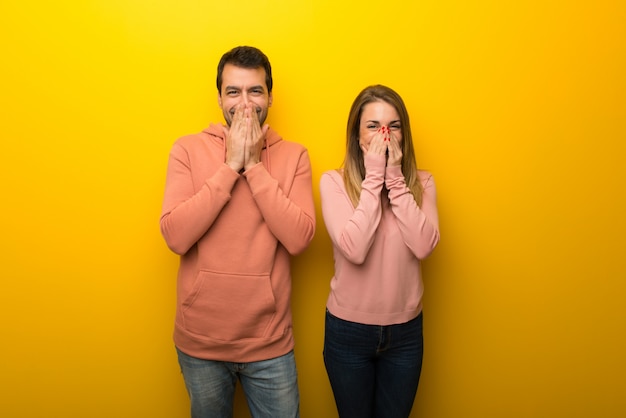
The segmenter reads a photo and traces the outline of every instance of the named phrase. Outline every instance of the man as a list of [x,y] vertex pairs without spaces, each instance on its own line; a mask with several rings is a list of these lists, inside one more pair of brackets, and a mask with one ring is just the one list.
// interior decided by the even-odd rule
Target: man
[[177,304],[174,339],[182,372],[190,398],[192,417],[231,417],[233,413],[233,396],[237,379],[241,382],[252,416],[274,418],[299,416],[299,404],[290,303],[290,256],[304,251],[314,237],[315,223],[310,160],[306,149],[301,145],[285,141],[264,122],[273,99],[271,66],[266,56],[258,49],[244,46],[235,48],[223,55],[218,65],[217,83],[218,101],[227,125],[213,124],[200,133],[183,137],[176,141],[170,153],[162,215],[160,222],[162,233],[169,248],[180,256],[177,290]]

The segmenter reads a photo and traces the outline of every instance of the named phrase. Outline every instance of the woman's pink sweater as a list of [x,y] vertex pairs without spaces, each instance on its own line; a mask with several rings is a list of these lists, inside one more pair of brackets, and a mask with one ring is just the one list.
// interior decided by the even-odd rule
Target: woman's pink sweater
[[[336,170],[323,173],[320,183],[323,219],[333,244],[335,273],[331,281],[327,307],[332,314],[347,321],[376,325],[389,325],[407,322],[421,313],[423,288],[420,261],[431,253],[439,241],[438,217],[436,203],[436,192],[433,177],[428,172],[420,171],[419,176],[424,189],[421,208],[416,202],[405,183],[404,177],[399,166],[385,167],[385,156],[366,155],[365,160],[366,173],[358,205],[355,209],[348,196],[340,173]],[[383,194],[383,184],[389,192]]]

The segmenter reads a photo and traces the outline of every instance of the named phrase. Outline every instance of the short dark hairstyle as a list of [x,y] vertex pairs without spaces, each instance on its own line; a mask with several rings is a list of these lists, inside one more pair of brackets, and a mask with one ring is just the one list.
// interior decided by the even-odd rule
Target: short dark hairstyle
[[262,51],[257,48],[249,46],[238,46],[227,52],[221,57],[217,70],[217,78],[216,82],[218,93],[221,93],[222,81],[222,76],[223,70],[226,64],[231,64],[241,68],[255,69],[260,68],[264,68],[266,75],[266,86],[268,90],[268,93],[271,93],[273,85],[271,66],[268,58]]

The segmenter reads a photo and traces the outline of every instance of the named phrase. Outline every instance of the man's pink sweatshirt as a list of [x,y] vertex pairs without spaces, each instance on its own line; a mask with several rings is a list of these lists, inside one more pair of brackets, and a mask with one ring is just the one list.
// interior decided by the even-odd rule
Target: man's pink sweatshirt
[[285,354],[294,348],[290,302],[291,287],[290,256],[302,252],[312,240],[315,229],[315,213],[312,191],[310,160],[306,149],[299,144],[285,141],[273,130],[268,130],[266,146],[261,155],[262,162],[239,174],[225,164],[225,148],[222,125],[212,125],[201,133],[180,138],[174,145],[170,154],[161,221],[161,231],[169,248],[180,256],[174,341],[179,350],[193,357],[220,361],[249,362],[270,359]]

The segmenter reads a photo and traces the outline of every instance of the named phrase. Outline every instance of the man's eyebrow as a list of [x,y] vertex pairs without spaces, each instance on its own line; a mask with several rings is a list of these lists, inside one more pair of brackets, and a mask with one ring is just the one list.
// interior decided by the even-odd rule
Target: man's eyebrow
[[[258,85],[249,86],[246,90],[257,90],[259,89],[265,91],[265,89],[262,84],[261,86],[260,84]],[[226,90],[241,90],[241,87],[232,85],[228,85],[223,88]]]

